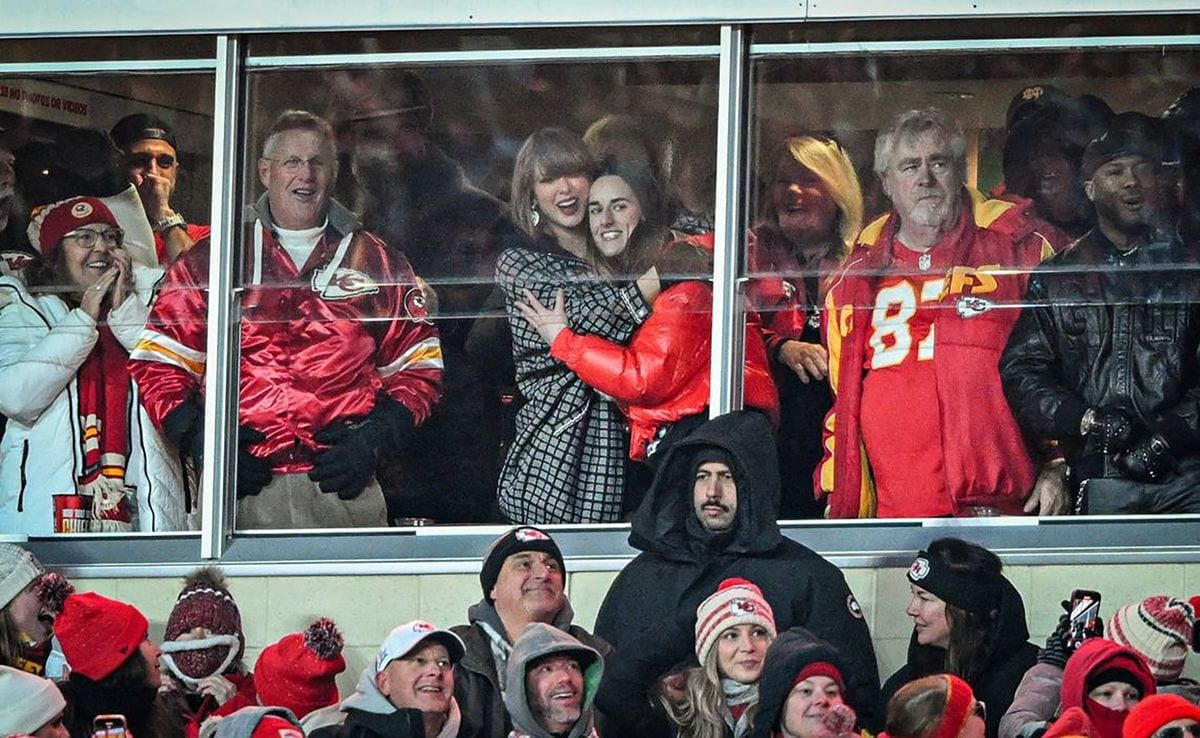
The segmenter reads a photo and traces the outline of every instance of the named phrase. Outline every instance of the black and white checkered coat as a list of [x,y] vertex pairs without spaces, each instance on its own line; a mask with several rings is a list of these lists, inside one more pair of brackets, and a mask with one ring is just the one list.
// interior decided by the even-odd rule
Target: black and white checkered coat
[[620,516],[629,441],[627,424],[616,403],[591,388],[549,353],[548,345],[514,306],[514,300],[523,300],[523,290],[529,288],[543,304],[554,305],[556,289],[563,288],[569,324],[573,330],[625,343],[651,310],[634,285],[600,281],[586,262],[545,240],[533,246],[525,241],[504,250],[497,261],[496,278],[503,290],[511,328],[517,383],[527,402],[517,413],[515,435],[498,478],[498,496],[501,512],[514,523],[525,524],[617,522]]

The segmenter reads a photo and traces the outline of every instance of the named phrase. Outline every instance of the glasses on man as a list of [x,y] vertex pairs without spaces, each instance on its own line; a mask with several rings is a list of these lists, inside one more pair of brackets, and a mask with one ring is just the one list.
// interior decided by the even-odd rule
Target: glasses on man
[[328,171],[329,165],[327,161],[321,157],[314,157],[306,159],[298,157],[292,157],[283,160],[267,157],[264,158],[279,165],[286,174],[293,175],[308,167],[312,167],[315,170]]
[[151,163],[156,163],[158,168],[164,170],[173,168],[177,163],[176,157],[170,154],[162,153],[154,155],[147,153],[135,153],[127,156],[126,161],[128,166],[141,169],[149,168]]
[[976,700],[972,708],[972,713],[986,723],[987,717],[986,705],[984,701],[980,700]]
[[122,247],[125,234],[123,230],[111,228],[103,229],[79,228],[64,235],[63,239],[71,239],[85,248],[93,248],[101,240],[111,247]]
[[1164,727],[1154,733],[1151,738],[1200,738],[1200,722],[1193,722],[1187,725]]

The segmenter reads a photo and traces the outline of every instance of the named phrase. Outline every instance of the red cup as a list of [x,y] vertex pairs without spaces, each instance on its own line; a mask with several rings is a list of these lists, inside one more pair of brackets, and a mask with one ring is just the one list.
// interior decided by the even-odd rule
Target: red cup
[[58,533],[77,533],[90,532],[90,526],[92,515],[92,497],[78,494],[58,494],[53,496],[54,502],[54,530]]

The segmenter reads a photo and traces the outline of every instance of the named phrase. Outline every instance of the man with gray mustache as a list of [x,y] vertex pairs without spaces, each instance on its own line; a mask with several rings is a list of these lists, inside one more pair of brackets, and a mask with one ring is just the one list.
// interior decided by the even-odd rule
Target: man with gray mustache
[[828,517],[930,517],[1063,512],[1053,504],[1063,483],[1060,465],[1047,465],[1042,480],[1003,396],[997,365],[1020,305],[1029,271],[1052,251],[1028,218],[1029,203],[989,200],[967,186],[966,144],[959,127],[938,109],[904,111],[877,135],[874,167],[893,208],[862,230],[842,272],[832,279],[822,320],[822,337],[828,348],[835,402],[826,420],[825,455],[814,478],[817,499],[825,498]]

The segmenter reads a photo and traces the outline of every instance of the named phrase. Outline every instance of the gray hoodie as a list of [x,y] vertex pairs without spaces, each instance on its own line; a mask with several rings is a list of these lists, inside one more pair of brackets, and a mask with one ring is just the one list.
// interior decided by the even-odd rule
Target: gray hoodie
[[560,653],[576,655],[584,671],[584,694],[581,717],[569,733],[567,738],[583,738],[594,735],[592,706],[603,671],[603,660],[599,653],[563,631],[544,623],[534,623],[527,626],[513,645],[507,664],[507,687],[504,693],[504,702],[514,727],[513,735],[534,738],[552,738],[552,734],[537,723],[529,707],[526,689],[526,675],[530,664],[545,656]]
[[252,707],[243,708],[223,717],[211,718],[205,721],[200,730],[201,738],[251,738],[255,729],[264,717],[271,715],[281,717],[295,725],[298,732],[302,733],[299,723],[295,716],[289,709],[281,707]]

